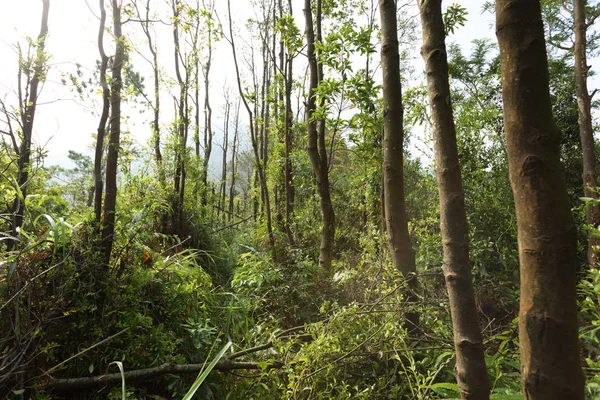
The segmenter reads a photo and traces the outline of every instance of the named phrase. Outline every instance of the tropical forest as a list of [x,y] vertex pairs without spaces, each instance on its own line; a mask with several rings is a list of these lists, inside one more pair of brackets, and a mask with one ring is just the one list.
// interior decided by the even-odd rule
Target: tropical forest
[[600,183],[598,178],[600,95],[599,1],[591,0],[327,0],[19,0],[0,3],[0,399],[118,399],[315,400],[358,399],[569,400],[600,399]]

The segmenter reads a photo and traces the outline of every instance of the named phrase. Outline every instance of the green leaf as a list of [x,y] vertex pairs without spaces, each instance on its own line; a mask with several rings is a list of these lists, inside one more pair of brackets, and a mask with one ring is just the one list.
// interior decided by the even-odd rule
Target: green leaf
[[490,400],[522,400],[524,399],[523,395],[517,394],[495,394],[491,395]]
[[458,385],[456,383],[444,382],[439,382],[441,383],[437,383],[430,385],[423,386],[423,388],[427,389],[431,389],[435,391],[437,389],[444,389],[452,391],[458,393],[459,391]]

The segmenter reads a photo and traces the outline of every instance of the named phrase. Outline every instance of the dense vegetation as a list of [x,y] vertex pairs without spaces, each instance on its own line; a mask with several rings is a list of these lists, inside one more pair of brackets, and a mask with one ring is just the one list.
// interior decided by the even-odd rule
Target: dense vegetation
[[[534,330],[523,310],[531,282],[545,282],[545,275],[559,275],[561,286],[542,286],[547,302],[569,306],[570,272],[576,273],[578,312],[545,321],[548,331],[560,331],[564,318],[579,322],[574,364],[583,366],[585,385],[559,359],[550,367],[588,398],[600,398],[600,271],[597,258],[600,235],[594,139],[591,112],[597,106],[587,88],[586,56],[598,50],[594,23],[600,9],[585,2],[541,1],[547,53],[531,51],[532,65],[549,73],[544,89],[552,104],[552,117],[533,127],[556,126],[558,135],[535,135],[535,149],[556,149],[563,166],[515,174],[513,166],[517,124],[504,121],[514,115],[508,84],[507,50],[488,39],[475,39],[469,49],[452,42],[453,34],[472,17],[457,3],[442,10],[440,1],[420,0],[426,74],[416,70],[411,58],[421,45],[421,26],[392,1],[334,0],[247,1],[253,17],[237,22],[231,11],[241,0],[217,6],[216,0],[100,1],[89,8],[98,16],[98,60],[95,71],[64,65],[62,82],[82,104],[90,104],[97,121],[93,155],[69,151],[70,165],[45,165],[46,150],[33,139],[37,102],[53,58],[44,48],[52,38],[52,14],[64,6],[44,0],[40,34],[18,45],[18,89],[0,98],[0,396],[23,398],[156,398],[261,399],[430,399],[442,398],[543,399],[531,384],[532,365],[522,366],[525,345],[520,349],[519,328]],[[528,239],[523,229],[524,207],[533,202],[516,182],[530,172],[541,194],[549,169],[563,175],[539,204],[569,202],[567,212],[544,215],[545,241],[550,243],[552,223],[565,216],[563,239],[578,244],[556,271],[549,263],[521,281],[528,268],[518,247]],[[140,147],[122,122],[140,113],[149,120],[150,140]],[[527,338],[531,357],[567,344],[569,332],[560,332],[563,345]],[[213,71],[226,63],[235,67],[223,91],[211,84]],[[487,378],[472,379],[477,353],[462,354],[470,345],[483,351]],[[525,18],[539,1],[517,1],[535,5],[512,17],[499,8],[498,21]],[[582,105],[587,103],[592,145],[584,140]],[[572,41],[576,27],[585,27],[582,53],[576,54],[582,35]],[[452,248],[457,228],[466,242]],[[465,303],[473,304],[474,314],[459,314]],[[226,48],[228,59],[219,59],[212,53]],[[447,161],[453,145],[459,164]],[[534,84],[518,81],[526,94]],[[569,230],[570,208],[577,232]],[[453,168],[458,181],[444,180]],[[444,134],[444,120],[456,134]],[[450,117],[437,114],[446,104]],[[449,76],[449,95],[441,94]],[[464,223],[453,218],[463,212]]]

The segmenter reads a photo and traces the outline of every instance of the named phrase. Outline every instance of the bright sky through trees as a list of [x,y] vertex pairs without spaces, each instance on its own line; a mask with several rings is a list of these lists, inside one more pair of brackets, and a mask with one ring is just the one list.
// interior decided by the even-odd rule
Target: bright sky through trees
[[[68,88],[61,84],[61,74],[75,71],[75,63],[81,64],[83,72],[90,77],[99,57],[97,47],[97,2],[90,0],[61,0],[52,2],[50,10],[47,50],[51,57],[51,69],[41,94],[41,101],[34,129],[34,142],[48,151],[46,165],[69,163],[67,156],[69,150],[91,154],[92,134],[96,130],[97,121],[91,102],[81,102]],[[17,68],[16,43],[26,46],[26,36],[35,36],[38,30],[41,2],[37,0],[22,0],[17,2],[6,2],[0,15],[0,52],[2,59],[0,66],[0,96],[10,104],[15,95]],[[221,142],[221,116],[223,85],[234,86],[234,72],[230,48],[225,40],[217,43],[213,55],[214,67],[211,72],[211,97],[215,112],[213,128],[216,132],[216,144]],[[472,39],[485,37],[495,40],[493,29],[493,16],[488,12],[482,13],[480,1],[475,0],[461,0],[460,4],[467,8],[469,14],[465,26],[458,28],[448,41],[458,43],[468,50]],[[127,105],[124,111],[125,129],[129,130],[138,143],[143,146],[150,137],[150,113],[142,107],[132,111]],[[154,25],[160,50],[159,61],[164,69],[172,74],[172,35],[169,26],[158,23]],[[244,21],[255,13],[250,1],[242,0],[232,0],[234,26],[240,33],[244,28]],[[147,50],[146,40],[135,22],[124,24],[124,33],[134,46],[145,54]],[[151,71],[147,62],[132,50],[130,54],[134,68],[146,77],[146,85],[150,84]],[[419,54],[420,44],[418,40],[410,51],[416,72],[422,70],[422,60]],[[173,109],[170,91],[163,88],[163,113],[172,115]],[[399,9],[399,14],[418,19],[418,12],[414,4],[410,2]],[[302,31],[302,0],[295,0],[293,4],[299,26]],[[217,9],[221,22],[226,25],[226,3],[217,2]],[[211,165],[220,165],[221,150],[217,146]],[[166,8],[164,14],[156,17],[166,22],[170,21],[171,11]],[[250,43],[243,41],[249,35],[241,35],[240,46],[250,47]],[[108,54],[112,53],[111,42],[106,40]],[[100,97],[99,93],[95,100],[97,106]],[[420,77],[411,84],[422,81]],[[296,68],[296,74],[304,69]],[[593,90],[595,81],[590,83]],[[374,59],[379,57],[378,51]]]

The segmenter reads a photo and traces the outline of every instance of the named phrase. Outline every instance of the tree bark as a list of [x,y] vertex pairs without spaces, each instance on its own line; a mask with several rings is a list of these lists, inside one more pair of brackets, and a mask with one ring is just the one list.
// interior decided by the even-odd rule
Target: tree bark
[[[587,197],[597,199],[599,195],[594,191],[597,187],[596,158],[596,153],[592,122],[591,107],[591,98],[588,91],[587,82],[589,67],[587,63],[587,25],[585,11],[586,0],[573,0],[574,7],[575,39],[574,48],[576,89],[579,115],[578,119],[582,149],[584,194]],[[591,268],[598,268],[598,252],[594,250],[594,246],[600,246],[600,240],[592,237],[591,231],[588,235],[588,262]],[[600,205],[591,205],[587,208],[586,217],[587,224],[597,227],[600,223]]]
[[384,126],[383,149],[383,196],[385,212],[385,224],[392,261],[394,265],[404,276],[413,288],[417,281],[410,275],[416,272],[415,254],[408,229],[408,222],[405,202],[403,168],[403,112],[397,31],[396,4],[394,0],[380,0],[381,32],[382,45],[381,50],[381,62],[383,77],[383,99],[384,103],[383,116]]
[[421,52],[426,65],[429,99],[434,139],[436,170],[440,201],[440,222],[443,247],[443,270],[450,302],[456,357],[456,377],[462,399],[472,400],[489,399],[490,386],[485,362],[483,341],[478,323],[472,279],[469,251],[468,225],[464,202],[464,197],[450,93],[448,66],[445,42],[445,33],[440,0],[417,0],[420,11],[423,36],[423,44]]
[[102,223],[102,246],[105,264],[108,266],[110,259],[113,244],[117,191],[117,183],[118,159],[120,143],[121,95],[122,83],[122,79],[121,75],[125,53],[125,49],[124,36],[122,35],[121,8],[120,1],[116,0],[112,0],[114,32],[115,42],[115,54],[113,60],[111,82],[111,96],[110,135],[108,147],[106,170],[106,191],[104,203],[104,213]]
[[577,319],[576,286],[577,250],[576,233],[559,156],[559,133],[553,121],[549,92],[549,77],[543,25],[539,0],[496,0],[496,32],[500,47],[504,117],[510,178],[514,194],[518,228],[521,286],[519,323],[522,381],[526,399],[584,399],[584,378],[580,362]]
[[[39,81],[45,79],[45,69],[46,63],[44,54],[45,44],[48,33],[48,20],[50,0],[42,0],[43,7],[42,12],[41,25],[36,46],[36,56],[33,66],[32,76],[29,78],[29,98],[23,99],[19,95],[20,105],[23,111],[21,124],[23,136],[18,153],[17,170],[17,184],[21,192],[16,194],[12,206],[12,216],[11,227],[12,237],[19,237],[19,230],[22,226],[24,217],[24,202],[27,195],[27,186],[30,176],[31,151],[33,127],[39,92]],[[17,243],[13,241],[8,241],[8,249],[11,250]]]
[[95,183],[94,196],[94,208],[95,218],[98,224],[98,230],[100,225],[102,210],[103,183],[102,170],[102,161],[104,150],[104,142],[110,107],[110,90],[106,79],[106,75],[108,64],[108,58],[105,52],[103,42],[106,19],[106,13],[104,0],[99,0],[100,12],[100,24],[98,34],[98,47],[101,59],[99,77],[102,90],[102,94],[103,106],[101,115],[97,130],[97,138],[95,150],[94,171],[94,179]]
[[[306,108],[306,116],[308,136],[308,152],[314,174],[316,179],[321,211],[322,221],[323,226],[322,231],[319,258],[319,265],[323,274],[327,276],[331,276],[331,268],[333,257],[333,247],[335,235],[335,216],[331,199],[328,171],[328,157],[325,142],[325,121],[314,121],[314,113],[317,109],[316,90],[323,77],[322,64],[318,63],[317,54],[315,47],[315,31],[310,0],[305,0],[304,10],[306,23],[307,51],[310,77],[308,98]],[[317,38],[320,38],[321,24],[321,0],[317,0],[317,11],[316,20]]]

